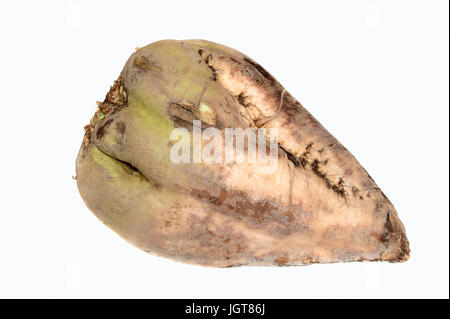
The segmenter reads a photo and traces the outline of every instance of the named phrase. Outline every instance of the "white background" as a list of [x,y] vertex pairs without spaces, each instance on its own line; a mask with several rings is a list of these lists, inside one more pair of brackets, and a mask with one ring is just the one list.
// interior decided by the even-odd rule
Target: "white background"
[[[448,112],[448,1],[241,1],[2,1],[0,5],[1,168],[0,245],[0,297],[45,297],[245,298],[346,298],[449,297]],[[354,154],[392,201],[405,225],[411,245],[411,260],[401,264],[375,263],[353,263],[284,268],[249,267],[226,269],[214,269],[187,265],[149,255],[130,245],[101,223],[85,206],[72,179],[75,172],[75,160],[83,135],[83,125],[87,124],[96,107],[95,101],[102,99],[134,48],[165,38],[181,39],[202,38],[234,47],[256,60],[268,70],[333,134]]]

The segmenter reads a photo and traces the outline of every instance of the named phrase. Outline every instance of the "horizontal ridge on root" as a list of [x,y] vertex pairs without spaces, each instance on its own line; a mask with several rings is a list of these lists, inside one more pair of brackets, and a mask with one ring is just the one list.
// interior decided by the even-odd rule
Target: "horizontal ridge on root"
[[130,163],[126,161],[119,159],[113,155],[106,152],[98,145],[97,144],[93,144],[101,153],[110,158],[125,166],[129,171],[133,173],[137,173],[144,179],[149,182],[150,182],[148,178],[136,167]]

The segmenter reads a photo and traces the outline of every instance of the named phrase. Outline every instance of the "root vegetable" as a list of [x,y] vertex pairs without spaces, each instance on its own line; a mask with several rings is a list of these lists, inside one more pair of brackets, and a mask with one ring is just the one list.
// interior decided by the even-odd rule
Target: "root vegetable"
[[[249,265],[275,265],[282,266],[355,261],[379,261],[400,262],[409,259],[409,245],[404,228],[394,207],[357,160],[297,101],[265,70],[253,60],[233,49],[203,40],[164,40],[149,45],[132,54],[114,85],[85,129],[86,133],[76,163],[78,188],[86,204],[100,220],[124,238],[147,252],[183,262],[218,267]],[[193,136],[192,124],[193,120],[201,120],[203,129],[214,127],[223,132],[227,128],[252,128],[255,132],[265,128],[278,128],[278,167],[272,174],[262,173],[259,163],[174,163],[169,156],[174,143],[170,136],[175,127],[186,127]]]

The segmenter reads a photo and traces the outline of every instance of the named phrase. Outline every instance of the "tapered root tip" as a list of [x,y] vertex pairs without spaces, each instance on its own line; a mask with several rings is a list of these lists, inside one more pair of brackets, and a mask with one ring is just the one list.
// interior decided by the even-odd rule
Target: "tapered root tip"
[[385,228],[383,237],[382,241],[386,248],[382,254],[381,260],[385,261],[394,262],[403,262],[408,260],[410,256],[409,242],[406,236],[405,229],[403,225],[396,215],[396,213],[393,214],[389,211],[386,217]]

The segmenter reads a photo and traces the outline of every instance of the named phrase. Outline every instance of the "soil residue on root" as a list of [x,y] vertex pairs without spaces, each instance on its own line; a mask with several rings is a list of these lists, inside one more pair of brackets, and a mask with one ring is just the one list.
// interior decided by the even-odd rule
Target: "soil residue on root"
[[91,119],[88,125],[84,126],[85,134],[83,141],[83,148],[86,148],[89,144],[89,142],[97,124],[103,119],[114,113],[118,110],[122,108],[127,106],[128,100],[128,95],[126,90],[121,76],[114,82],[106,96],[103,102],[97,101],[97,105],[98,107],[95,113]]

